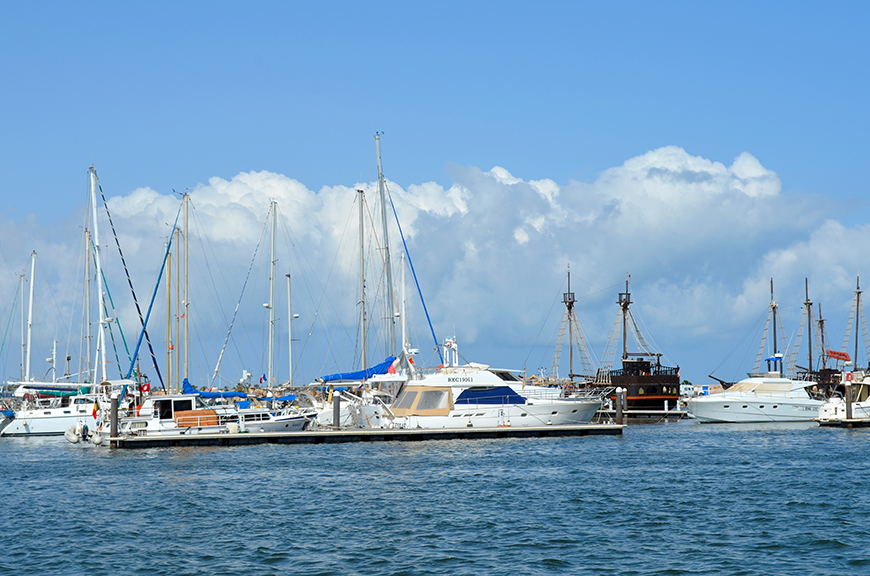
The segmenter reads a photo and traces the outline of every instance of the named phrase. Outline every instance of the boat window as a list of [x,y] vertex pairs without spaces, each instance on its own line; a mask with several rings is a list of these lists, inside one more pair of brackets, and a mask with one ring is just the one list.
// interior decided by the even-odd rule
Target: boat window
[[155,411],[158,415],[160,419],[172,419],[172,401],[168,399],[162,399],[154,401],[155,407]]
[[416,391],[404,391],[396,403],[395,408],[400,409],[410,409],[413,403],[417,396],[418,392]]
[[554,415],[558,414],[558,411],[552,411],[552,413],[550,414]]
[[748,405],[743,405],[742,408],[744,409],[748,408]]
[[527,413],[521,413],[520,417],[521,416],[522,417],[526,417],[527,415]]
[[427,390],[422,392],[420,399],[417,406],[417,410],[428,410],[446,408],[447,406],[447,390]]
[[193,409],[193,399],[183,399],[179,400],[174,400],[174,408],[175,412],[184,411],[188,411]]
[[86,404],[91,402],[91,400],[87,398],[76,398],[74,402],[76,403],[74,404]]
[[723,409],[729,409],[730,407],[730,405],[725,405],[724,404]]
[[760,405],[759,407],[760,409],[764,409],[764,405]]

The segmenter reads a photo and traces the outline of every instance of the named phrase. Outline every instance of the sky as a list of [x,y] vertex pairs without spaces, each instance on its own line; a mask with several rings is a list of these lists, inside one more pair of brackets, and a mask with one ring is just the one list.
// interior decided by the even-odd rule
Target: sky
[[[289,376],[286,273],[292,277],[294,383],[360,366],[358,188],[366,191],[366,280],[371,299],[383,298],[382,254],[372,234],[380,228],[374,134],[380,133],[383,170],[432,325],[431,331],[408,270],[406,327],[422,364],[438,364],[433,338],[456,337],[464,359],[533,373],[550,366],[562,315],[568,265],[580,322],[596,359],[601,362],[629,273],[634,312],[668,365],[680,365],[682,378],[698,383],[738,379],[752,367],[770,301],[771,278],[788,340],[795,343],[806,289],[827,320],[828,342],[843,342],[858,274],[867,267],[870,215],[864,168],[868,154],[868,28],[870,8],[866,3],[752,2],[565,2],[313,3],[309,2],[4,3],[0,9],[0,168],[5,178],[0,203],[0,370],[4,379],[20,377],[21,339],[19,280],[37,250],[32,372],[43,377],[54,338],[71,350],[80,340],[87,169],[94,164],[143,310],[155,291],[164,249],[184,191],[190,192],[191,381],[232,387],[243,370],[263,374],[267,339],[269,201],[278,202],[277,367],[281,381]],[[119,324],[135,344],[138,319],[107,219],[100,214],[100,245]],[[160,289],[149,328],[162,374],[166,374],[166,289]],[[392,218],[389,241],[398,286],[402,240]],[[384,334],[372,303],[372,364]],[[216,378],[212,377],[225,340],[228,346]]]

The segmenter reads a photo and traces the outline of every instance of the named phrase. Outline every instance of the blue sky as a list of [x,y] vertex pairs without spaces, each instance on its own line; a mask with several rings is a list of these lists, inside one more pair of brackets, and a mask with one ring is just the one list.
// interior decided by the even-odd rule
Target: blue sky
[[[567,225],[559,230],[578,239],[524,244],[542,252],[517,258],[502,269],[541,276],[541,285],[505,294],[500,306],[508,315],[535,312],[538,301],[559,293],[564,259],[576,262],[575,273],[600,288],[618,285],[628,271],[649,305],[676,312],[667,302],[686,303],[685,289],[710,291],[691,306],[722,306],[753,294],[761,314],[766,300],[748,288],[779,272],[787,301],[800,302],[804,276],[831,301],[831,312],[846,317],[851,294],[842,278],[861,270],[862,251],[851,248],[866,238],[866,202],[868,7],[865,3],[739,2],[350,3],[5,3],[0,10],[0,73],[6,80],[1,94],[0,167],[4,175],[0,245],[8,272],[0,281],[6,301],[33,245],[69,242],[57,234],[81,196],[86,167],[95,163],[105,192],[123,203],[135,189],[149,189],[163,195],[252,172],[284,175],[313,192],[375,181],[373,133],[383,131],[384,172],[398,191],[435,183],[441,192],[462,188],[484,206],[486,190],[515,185],[492,171],[498,166],[521,183],[553,181],[565,200],[569,192],[627,198],[599,178],[637,158],[663,163],[699,159],[728,167],[746,152],[779,181],[776,202],[745,209],[759,211],[758,226],[739,231],[740,217],[714,202],[673,222],[679,229],[651,225],[630,231]],[[446,288],[460,279],[459,266],[433,263],[442,272],[426,278],[443,322],[474,334],[463,349],[470,359],[517,366],[537,334],[531,319],[503,343],[494,335],[509,332],[493,320],[466,327],[473,317]],[[705,332],[739,338],[746,319],[737,314],[714,316],[690,309],[678,323],[664,314],[650,328],[695,381],[720,362],[728,342],[698,342]],[[443,213],[417,239],[435,243],[470,228]],[[610,295],[587,309],[591,324],[610,324]],[[541,271],[534,266],[555,243],[565,258]],[[816,244],[833,237],[844,238],[839,257],[819,251]],[[708,237],[691,223],[705,220],[733,224]],[[579,267],[589,243],[607,243],[598,256]],[[471,303],[487,281],[461,285]],[[468,251],[455,253],[439,255],[449,262],[469,261]],[[682,149],[686,158],[649,153],[668,147]],[[794,254],[798,265],[782,270],[784,253]],[[506,218],[484,221],[494,236]],[[479,258],[488,261],[483,239],[475,244]],[[633,262],[628,253],[646,252],[645,264]],[[152,270],[142,262],[142,292]],[[825,222],[836,222],[844,228],[834,235]]]

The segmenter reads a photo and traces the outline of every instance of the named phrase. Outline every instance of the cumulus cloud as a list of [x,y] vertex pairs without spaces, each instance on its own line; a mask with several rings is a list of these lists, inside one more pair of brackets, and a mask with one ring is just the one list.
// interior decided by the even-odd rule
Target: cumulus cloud
[[[450,187],[431,182],[388,186],[435,329],[440,338],[456,335],[467,358],[514,367],[526,365],[532,345],[551,346],[552,327],[541,329],[548,322],[557,324],[566,271],[570,263],[580,317],[592,347],[601,352],[614,321],[616,297],[630,272],[636,306],[651,334],[673,361],[684,366],[684,376],[702,379],[744,327],[767,306],[769,279],[775,277],[779,301],[801,302],[804,277],[809,277],[815,300],[832,299],[831,311],[847,309],[856,272],[866,257],[858,250],[843,250],[870,240],[870,225],[848,227],[830,218],[826,199],[783,191],[779,176],[746,151],[728,163],[695,156],[675,145],[652,150],[606,170],[592,182],[527,180],[503,167],[449,166]],[[277,201],[281,224],[279,279],[289,272],[294,278],[294,299],[305,293],[308,302],[299,304],[301,341],[318,332],[323,340],[304,349],[308,379],[330,369],[345,369],[359,353],[356,324],[359,312],[358,188],[367,193],[366,228],[380,232],[380,209],[374,183],[338,184],[311,191],[292,177],[261,170],[241,173],[230,179],[214,178],[191,189],[199,291],[192,299],[200,316],[213,315],[200,371],[210,372],[258,241],[262,256],[250,274],[247,305],[257,310],[240,328],[248,334],[236,343],[240,364],[256,373],[262,365],[263,299],[267,295],[264,227],[271,200]],[[139,293],[150,295],[163,257],[163,247],[179,208],[179,199],[144,187],[108,200]],[[376,278],[384,250],[367,234],[367,296],[384,299],[383,281]],[[422,311],[417,304],[410,312],[413,336],[421,349],[433,348]],[[29,237],[19,222],[4,223],[3,252],[16,238]],[[397,278],[402,245],[389,208],[392,251]],[[22,268],[23,258],[5,263],[10,280]],[[127,305],[121,319],[135,324],[131,306]],[[784,308],[795,324],[799,305]],[[117,265],[108,266],[115,279],[123,278]],[[0,286],[9,302],[11,280]],[[71,240],[53,239],[55,251]],[[372,309],[373,320],[390,314]],[[408,293],[416,292],[410,279]]]

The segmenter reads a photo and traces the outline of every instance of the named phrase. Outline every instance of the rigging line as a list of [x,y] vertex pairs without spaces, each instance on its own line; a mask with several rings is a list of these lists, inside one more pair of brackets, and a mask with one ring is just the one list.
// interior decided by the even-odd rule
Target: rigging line
[[[107,202],[98,177],[97,178],[97,183],[107,215],[119,253],[140,321],[142,325],[144,334],[161,387],[165,388],[156,357],[149,335],[145,326],[146,323],[142,315],[141,309],[134,289],[128,267],[120,245],[119,240]],[[121,331],[123,341],[129,359],[130,355],[126,340]],[[178,216],[176,216],[176,223],[177,225]],[[179,214],[181,209],[179,207]],[[131,365],[133,360],[131,359]]]
[[402,242],[414,280],[420,296],[423,307],[438,354],[442,364],[444,363],[443,355],[439,346],[425,302],[422,293],[416,273],[408,249],[406,242],[391,195],[385,184],[386,191],[395,217]]
[[7,323],[3,338],[2,343],[0,343],[0,356],[2,356],[2,353],[5,346],[6,339],[8,335],[11,325],[11,321],[15,311],[15,304],[18,300],[20,290],[16,290],[15,297],[10,308],[10,314]]
[[243,285],[240,297],[236,304],[225,340],[224,344],[221,350],[211,381],[210,386],[214,385],[214,381],[218,374],[221,362],[240,306],[252,269],[254,265],[259,248],[264,236],[266,228],[269,218],[267,217],[263,227],[250,264]]
[[[155,299],[156,299],[162,277],[172,244],[172,239],[175,234],[170,234],[163,260],[152,297],[137,343],[131,362],[131,365],[126,377],[127,379],[131,378],[144,334],[145,334],[147,323],[150,317]],[[182,208],[180,203],[172,229],[174,231],[177,226],[178,221]],[[161,376],[160,383],[165,392],[166,388]],[[156,365],[155,359],[155,368],[160,377],[160,372]]]
[[[101,278],[111,307],[112,317],[116,319],[115,323],[118,327],[124,348],[127,355],[127,362],[131,361],[129,350],[123,331],[120,325],[117,321],[117,311],[107,281],[104,270],[101,269]],[[115,353],[116,361],[119,371],[119,376],[124,377],[120,372],[121,366],[121,361],[118,354],[114,333],[110,324],[109,331],[112,340],[113,348]],[[108,308],[104,300],[102,303],[106,319],[110,317]],[[92,242],[91,247],[95,249]]]

